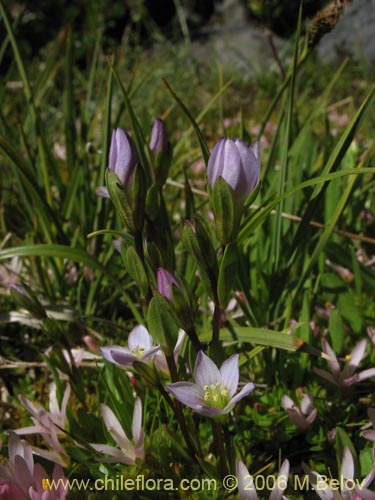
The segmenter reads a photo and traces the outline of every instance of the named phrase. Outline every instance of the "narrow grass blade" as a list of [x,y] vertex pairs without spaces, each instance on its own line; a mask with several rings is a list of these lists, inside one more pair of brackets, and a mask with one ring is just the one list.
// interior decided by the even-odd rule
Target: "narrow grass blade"
[[[299,13],[293,61],[292,66],[288,97],[287,102],[287,107],[285,115],[285,120],[281,144],[281,161],[278,188],[278,195],[282,195],[285,190],[285,186],[287,178],[288,160],[289,147],[291,135],[295,82],[297,68],[299,48],[299,39],[301,27],[302,11],[302,4],[301,2]],[[283,225],[282,216],[281,216],[283,209],[283,199],[277,207],[275,220],[274,223],[274,229],[272,233],[272,255],[274,259],[273,266],[274,271],[278,268],[281,248],[280,250]]]
[[168,90],[171,94],[174,99],[181,108],[190,121],[193,128],[197,136],[202,152],[203,157],[206,164],[207,164],[210,153],[208,147],[206,143],[203,135],[197,123],[186,106],[173,90],[166,80],[163,79],[165,85]]
[[[375,97],[375,86],[374,86],[347,127],[331,154],[323,170],[322,175],[325,175],[336,171],[339,166],[353,139],[355,134],[367,113],[372,107]],[[293,254],[295,249],[303,238],[304,233],[306,230],[307,226],[312,219],[326,187],[326,184],[316,185],[312,193],[301,222],[296,232],[290,253]]]

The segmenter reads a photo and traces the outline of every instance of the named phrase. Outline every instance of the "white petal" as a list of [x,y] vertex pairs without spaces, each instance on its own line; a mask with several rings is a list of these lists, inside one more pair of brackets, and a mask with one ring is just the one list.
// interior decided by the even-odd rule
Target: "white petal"
[[128,339],[128,345],[130,350],[137,349],[135,348],[142,347],[146,351],[150,350],[153,346],[153,342],[152,338],[146,328],[142,325],[137,325],[130,333]]
[[103,404],[101,406],[101,414],[108,431],[114,439],[120,448],[126,452],[130,452],[134,447],[126,435],[120,423],[117,418],[112,411],[107,405]]
[[344,449],[342,462],[341,467],[341,476],[345,479],[353,479],[354,477],[354,463],[352,454],[348,446],[345,446]]
[[340,373],[340,366],[338,362],[337,358],[333,350],[328,342],[326,338],[324,338],[322,344],[323,342],[323,352],[328,355],[329,359],[327,361],[330,368],[333,373],[336,374]]
[[197,385],[203,388],[204,386],[212,384],[216,384],[217,382],[221,382],[221,375],[219,370],[216,365],[208,356],[203,353],[203,351],[199,351],[196,360],[194,370],[194,378]]
[[[284,460],[282,464],[280,469],[279,474],[275,483],[275,486],[272,491],[270,495],[269,500],[280,500],[282,496],[282,494],[285,490],[287,486],[287,484],[289,473],[290,465],[288,460]],[[280,488],[281,484],[285,488]]]
[[293,400],[287,395],[283,395],[281,401],[282,407],[283,405],[284,410],[287,410],[292,408],[296,406]]
[[136,443],[139,441],[142,429],[141,430],[142,424],[142,403],[139,397],[137,397],[135,401],[133,413],[132,428],[132,434],[133,438]]
[[301,403],[301,410],[304,415],[308,415],[313,409],[313,399],[311,395],[312,394],[306,393],[303,397]]
[[187,382],[177,382],[166,386],[168,390],[172,393],[174,397],[182,403],[191,408],[196,409],[200,406],[204,406],[203,393],[202,388],[195,384]]
[[239,377],[239,369],[238,360],[239,356],[238,354],[234,354],[224,361],[220,369],[221,377],[223,386],[228,390],[231,398],[236,392],[238,387]]
[[232,409],[238,401],[239,401],[245,397],[251,392],[253,391],[255,387],[253,383],[247,383],[237,395],[232,398],[224,409],[225,414],[226,413]]
[[240,460],[236,460],[236,474],[238,482],[238,489],[240,500],[259,500],[254,485],[253,478],[250,474],[244,463]]
[[343,372],[343,377],[346,378],[350,377],[356,370],[365,354],[366,346],[366,339],[362,339],[361,341],[357,343],[350,354],[350,359],[345,364]]

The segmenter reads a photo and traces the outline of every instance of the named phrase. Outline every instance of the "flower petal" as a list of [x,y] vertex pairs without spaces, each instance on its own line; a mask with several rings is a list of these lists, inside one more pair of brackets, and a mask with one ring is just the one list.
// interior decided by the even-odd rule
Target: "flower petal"
[[[282,496],[282,494],[285,490],[287,486],[287,484],[289,473],[290,465],[288,460],[287,459],[283,461],[283,462],[280,469],[279,474],[276,481],[275,482],[275,487],[273,488],[271,493],[269,497],[269,500],[280,500]],[[279,487],[282,485],[286,485],[285,486],[284,488]]]
[[334,384],[338,386],[342,385],[338,378],[337,376],[337,378],[328,372],[319,368],[315,367],[313,369],[315,373],[329,381]]
[[324,480],[325,477],[312,470],[304,463],[302,463],[302,467],[304,471],[305,471],[309,478],[309,482],[311,486],[315,491],[318,496],[323,500],[335,500],[334,494],[328,485],[324,488],[325,481]]
[[139,397],[137,397],[135,401],[133,413],[132,426],[132,435],[135,442],[136,444],[139,440],[141,435],[142,427],[142,403]]
[[128,337],[128,346],[131,351],[136,348],[141,347],[146,351],[150,350],[153,346],[153,340],[148,331],[143,325],[137,325],[130,333]]
[[100,348],[101,353],[106,360],[112,363],[123,366],[131,366],[134,361],[138,359],[135,355],[131,353],[128,349],[121,346],[113,345],[115,346],[108,346]]
[[253,479],[248,470],[243,462],[237,459],[236,462],[236,474],[238,482],[238,489],[240,500],[258,500],[258,497],[255,488],[254,484]]
[[154,348],[150,349],[150,350],[145,352],[141,358],[141,361],[144,362],[146,361],[153,356],[160,350],[160,346],[155,346]]
[[107,405],[103,404],[101,406],[101,414],[104,422],[108,431],[121,449],[124,454],[131,456],[134,454],[134,447],[126,435],[119,421],[110,408]]
[[239,356],[238,354],[234,354],[224,361],[220,369],[221,378],[222,380],[222,384],[229,392],[231,398],[236,392],[238,387],[239,377],[239,367],[238,362]]
[[291,409],[296,406],[293,400],[287,395],[283,395],[281,401],[281,403],[285,411],[286,410]]
[[255,387],[253,383],[247,383],[237,395],[232,398],[224,409],[225,413],[229,412],[235,405],[239,401],[245,397],[251,392],[253,391]]
[[303,396],[300,407],[302,412],[304,415],[308,415],[313,409],[313,399],[311,394],[307,393]]
[[172,393],[174,397],[182,403],[191,408],[196,409],[200,406],[204,406],[203,393],[202,388],[195,384],[188,382],[178,382],[166,385],[167,389]]
[[[254,153],[253,149],[247,146],[243,141],[237,139],[234,141],[241,159],[241,175],[240,184],[241,190],[246,198],[250,193],[251,193],[259,182],[260,172],[260,162]],[[259,147],[254,146],[255,149],[258,149],[257,153],[259,154]]]
[[365,354],[366,346],[366,339],[363,339],[357,343],[350,354],[350,359],[345,364],[343,371],[343,378],[348,378],[354,373]]
[[341,471],[341,476],[345,479],[353,479],[354,477],[354,463],[352,454],[348,446],[344,446],[343,459],[342,458]]
[[358,382],[362,381],[375,376],[375,368],[371,368],[358,373]]
[[361,433],[361,434],[364,438],[369,440],[375,442],[375,430],[371,429],[373,430],[366,430]]
[[196,360],[194,370],[194,377],[196,384],[202,388],[206,385],[215,384],[218,382],[221,382],[221,374],[215,363],[206,355],[205,355],[203,351],[199,351]]
[[212,151],[208,161],[207,168],[207,177],[209,183],[212,189],[216,181],[222,174],[223,163],[224,147],[227,139],[221,138],[215,145]]
[[337,374],[340,373],[340,366],[336,356],[333,350],[328,342],[326,338],[324,338],[322,342],[323,346],[323,350],[325,354],[329,357],[327,360],[329,367],[333,374]]
[[134,458],[129,457],[120,450],[112,446],[104,444],[96,444],[90,443],[90,446],[98,452],[108,455],[113,458],[101,459],[97,460],[101,462],[111,463],[120,462],[129,465],[134,465],[135,463]]

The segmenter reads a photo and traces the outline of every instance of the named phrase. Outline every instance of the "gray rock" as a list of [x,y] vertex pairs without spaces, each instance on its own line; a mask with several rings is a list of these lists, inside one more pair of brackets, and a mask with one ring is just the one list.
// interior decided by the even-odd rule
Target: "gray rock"
[[346,9],[332,32],[324,36],[318,45],[318,53],[322,60],[326,62],[332,62],[339,55],[349,55],[358,60],[364,59],[365,64],[369,67],[374,67],[375,59],[375,0],[354,0]]

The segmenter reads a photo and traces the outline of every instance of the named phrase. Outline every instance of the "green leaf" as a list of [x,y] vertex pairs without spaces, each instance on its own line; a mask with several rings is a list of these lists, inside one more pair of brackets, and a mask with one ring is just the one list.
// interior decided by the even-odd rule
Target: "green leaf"
[[229,243],[226,247],[222,258],[220,263],[218,280],[217,293],[219,301],[220,306],[224,311],[228,304],[231,294],[236,277],[237,273],[238,263],[238,252],[236,243]]
[[77,262],[81,262],[89,268],[98,270],[106,275],[110,275],[109,270],[93,257],[83,250],[63,245],[53,244],[38,244],[36,245],[27,245],[0,250],[0,260],[9,259],[16,256],[21,257],[29,257],[34,256],[66,259]]
[[133,217],[132,210],[127,197],[119,179],[115,173],[111,170],[107,168],[106,175],[106,183],[110,197],[118,212],[124,225],[127,227],[130,232],[134,234],[135,229]]
[[206,143],[203,135],[197,123],[186,106],[173,90],[166,80],[163,78],[164,83],[168,90],[171,94],[174,99],[181,108],[188,118],[191,123],[196,134],[201,148],[203,157],[206,164],[207,165],[208,160],[210,153]]
[[344,341],[345,332],[344,327],[344,323],[340,313],[337,309],[333,309],[330,315],[328,328],[334,352],[338,353],[342,352],[343,345]]
[[147,274],[141,259],[138,254],[134,246],[129,246],[126,251],[125,256],[125,264],[130,276],[134,279],[138,286],[143,297],[147,297],[149,288],[149,284]]
[[[232,327],[236,336],[235,339],[230,331],[226,329],[222,329],[220,332],[220,340],[226,342],[241,342],[254,344],[294,351],[298,350],[301,346],[302,341],[293,336],[283,332],[276,331],[251,327]],[[200,334],[199,337],[202,342],[209,342],[211,339],[212,331],[208,331]]]
[[339,295],[337,305],[338,309],[343,317],[349,322],[350,326],[356,333],[360,333],[362,326],[362,319],[360,311],[355,302],[355,297],[351,291],[347,292]]
[[342,280],[335,274],[333,273],[324,273],[321,278],[320,282],[321,286],[325,288],[330,290],[334,290],[345,289],[346,287]]
[[211,193],[211,201],[215,215],[216,229],[217,237],[224,246],[232,240],[235,221],[234,206],[233,197],[231,189],[225,180],[220,176],[215,183]]
[[159,293],[155,292],[155,296],[151,299],[148,310],[148,315],[147,319],[149,332],[157,344],[159,344],[166,355],[172,355],[177,341],[178,331],[178,326],[175,320],[172,308],[169,302]]
[[354,476],[355,477],[357,476],[359,469],[359,464],[356,451],[354,446],[349,436],[345,431],[345,430],[339,427],[336,427],[336,449],[337,453],[336,453],[339,471],[341,470],[344,450],[344,447],[347,446],[351,453],[353,458],[355,471]]

